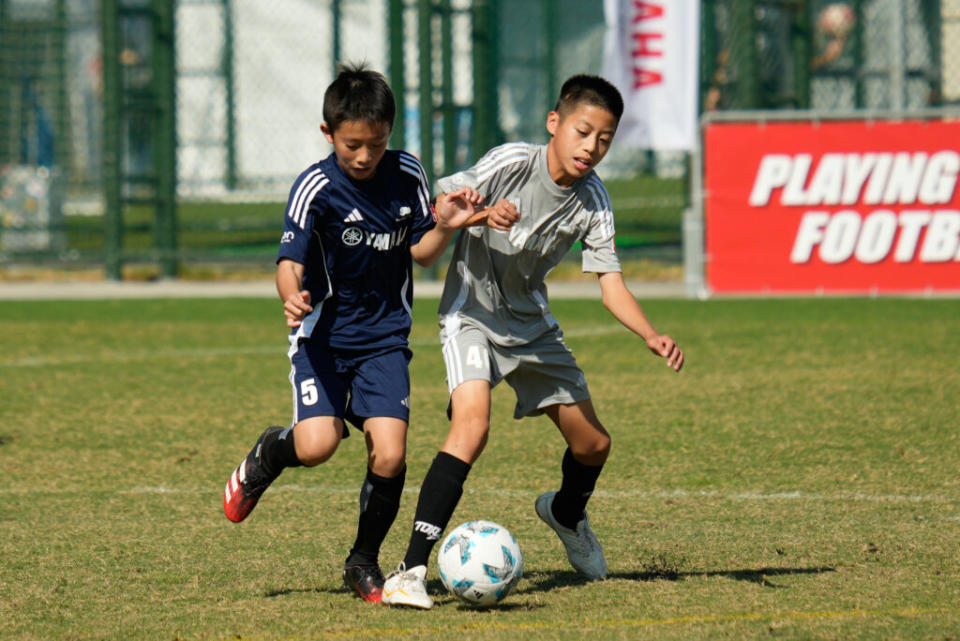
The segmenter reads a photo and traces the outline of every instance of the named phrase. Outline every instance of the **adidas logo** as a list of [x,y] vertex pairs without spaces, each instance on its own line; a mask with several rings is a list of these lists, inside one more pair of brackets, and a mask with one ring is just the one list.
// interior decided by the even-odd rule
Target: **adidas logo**
[[401,405],[406,408],[409,409],[410,405],[409,402],[409,396],[407,396],[400,401]]
[[355,208],[349,213],[349,215],[343,219],[343,222],[348,223],[354,222],[358,222],[364,220],[364,219],[360,212]]
[[398,214],[398,218],[403,218],[409,216],[411,213],[411,208],[406,206],[400,206]]

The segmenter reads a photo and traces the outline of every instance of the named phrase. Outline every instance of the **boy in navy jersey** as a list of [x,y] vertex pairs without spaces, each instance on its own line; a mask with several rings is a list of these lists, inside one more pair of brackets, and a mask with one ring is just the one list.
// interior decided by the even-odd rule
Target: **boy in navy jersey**
[[322,131],[334,152],[299,175],[290,191],[278,257],[276,284],[289,328],[290,381],[293,387],[293,419],[289,427],[269,427],[226,482],[223,510],[231,521],[240,522],[248,516],[265,490],[286,467],[315,466],[329,459],[348,433],[347,422],[363,431],[368,451],[367,472],[360,494],[361,509],[356,539],[343,568],[344,583],[367,601],[380,602],[383,577],[378,562],[379,548],[396,516],[404,482],[406,435],[409,413],[408,335],[411,323],[412,259],[425,266],[433,264],[448,244],[456,228],[466,225],[480,197],[471,189],[460,190],[437,200],[435,222],[424,170],[416,158],[404,152],[386,149],[395,116],[395,98],[382,75],[361,66],[344,67],[324,94]]

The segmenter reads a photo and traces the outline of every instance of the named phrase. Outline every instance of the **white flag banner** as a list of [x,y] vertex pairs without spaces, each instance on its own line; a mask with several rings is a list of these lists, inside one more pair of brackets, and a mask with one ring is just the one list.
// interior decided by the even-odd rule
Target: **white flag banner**
[[616,136],[618,143],[646,149],[663,150],[692,150],[696,147],[699,46],[699,0],[670,0],[652,1],[630,0],[604,0],[606,27],[604,59],[604,74],[623,94],[625,109]]

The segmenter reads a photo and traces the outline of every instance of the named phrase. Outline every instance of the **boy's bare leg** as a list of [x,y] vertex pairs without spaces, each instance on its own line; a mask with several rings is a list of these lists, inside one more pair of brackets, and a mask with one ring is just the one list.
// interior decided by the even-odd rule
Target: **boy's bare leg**
[[368,468],[375,473],[384,477],[394,477],[404,469],[405,465],[407,422],[399,418],[387,417],[374,417],[367,419],[364,423],[364,432],[368,453]]
[[491,390],[489,381],[477,379],[466,381],[459,385],[451,395],[451,422],[447,438],[441,450],[471,465],[477,460],[486,444],[489,432],[491,397]]
[[302,420],[295,425],[293,431],[297,457],[304,466],[311,467],[318,465],[328,460],[336,451],[342,439],[344,427],[343,420],[332,416],[322,416]]
[[584,465],[597,466],[604,465],[610,452],[611,440],[608,433],[599,420],[590,399],[574,403],[554,405],[544,408],[544,412],[555,424],[563,436],[576,460]]

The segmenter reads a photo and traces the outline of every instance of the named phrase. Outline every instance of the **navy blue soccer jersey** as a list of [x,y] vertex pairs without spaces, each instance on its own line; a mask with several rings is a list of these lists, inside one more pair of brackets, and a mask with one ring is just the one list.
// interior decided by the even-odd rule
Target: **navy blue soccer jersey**
[[334,154],[306,169],[293,184],[285,214],[284,228],[277,260],[290,259],[304,266],[303,288],[309,291],[314,309],[292,333],[336,348],[368,351],[407,344],[411,321],[411,308],[413,292],[411,247],[435,224],[429,204],[429,190],[423,168],[416,158],[404,151],[386,150],[374,176],[369,181],[353,181],[343,173]]

